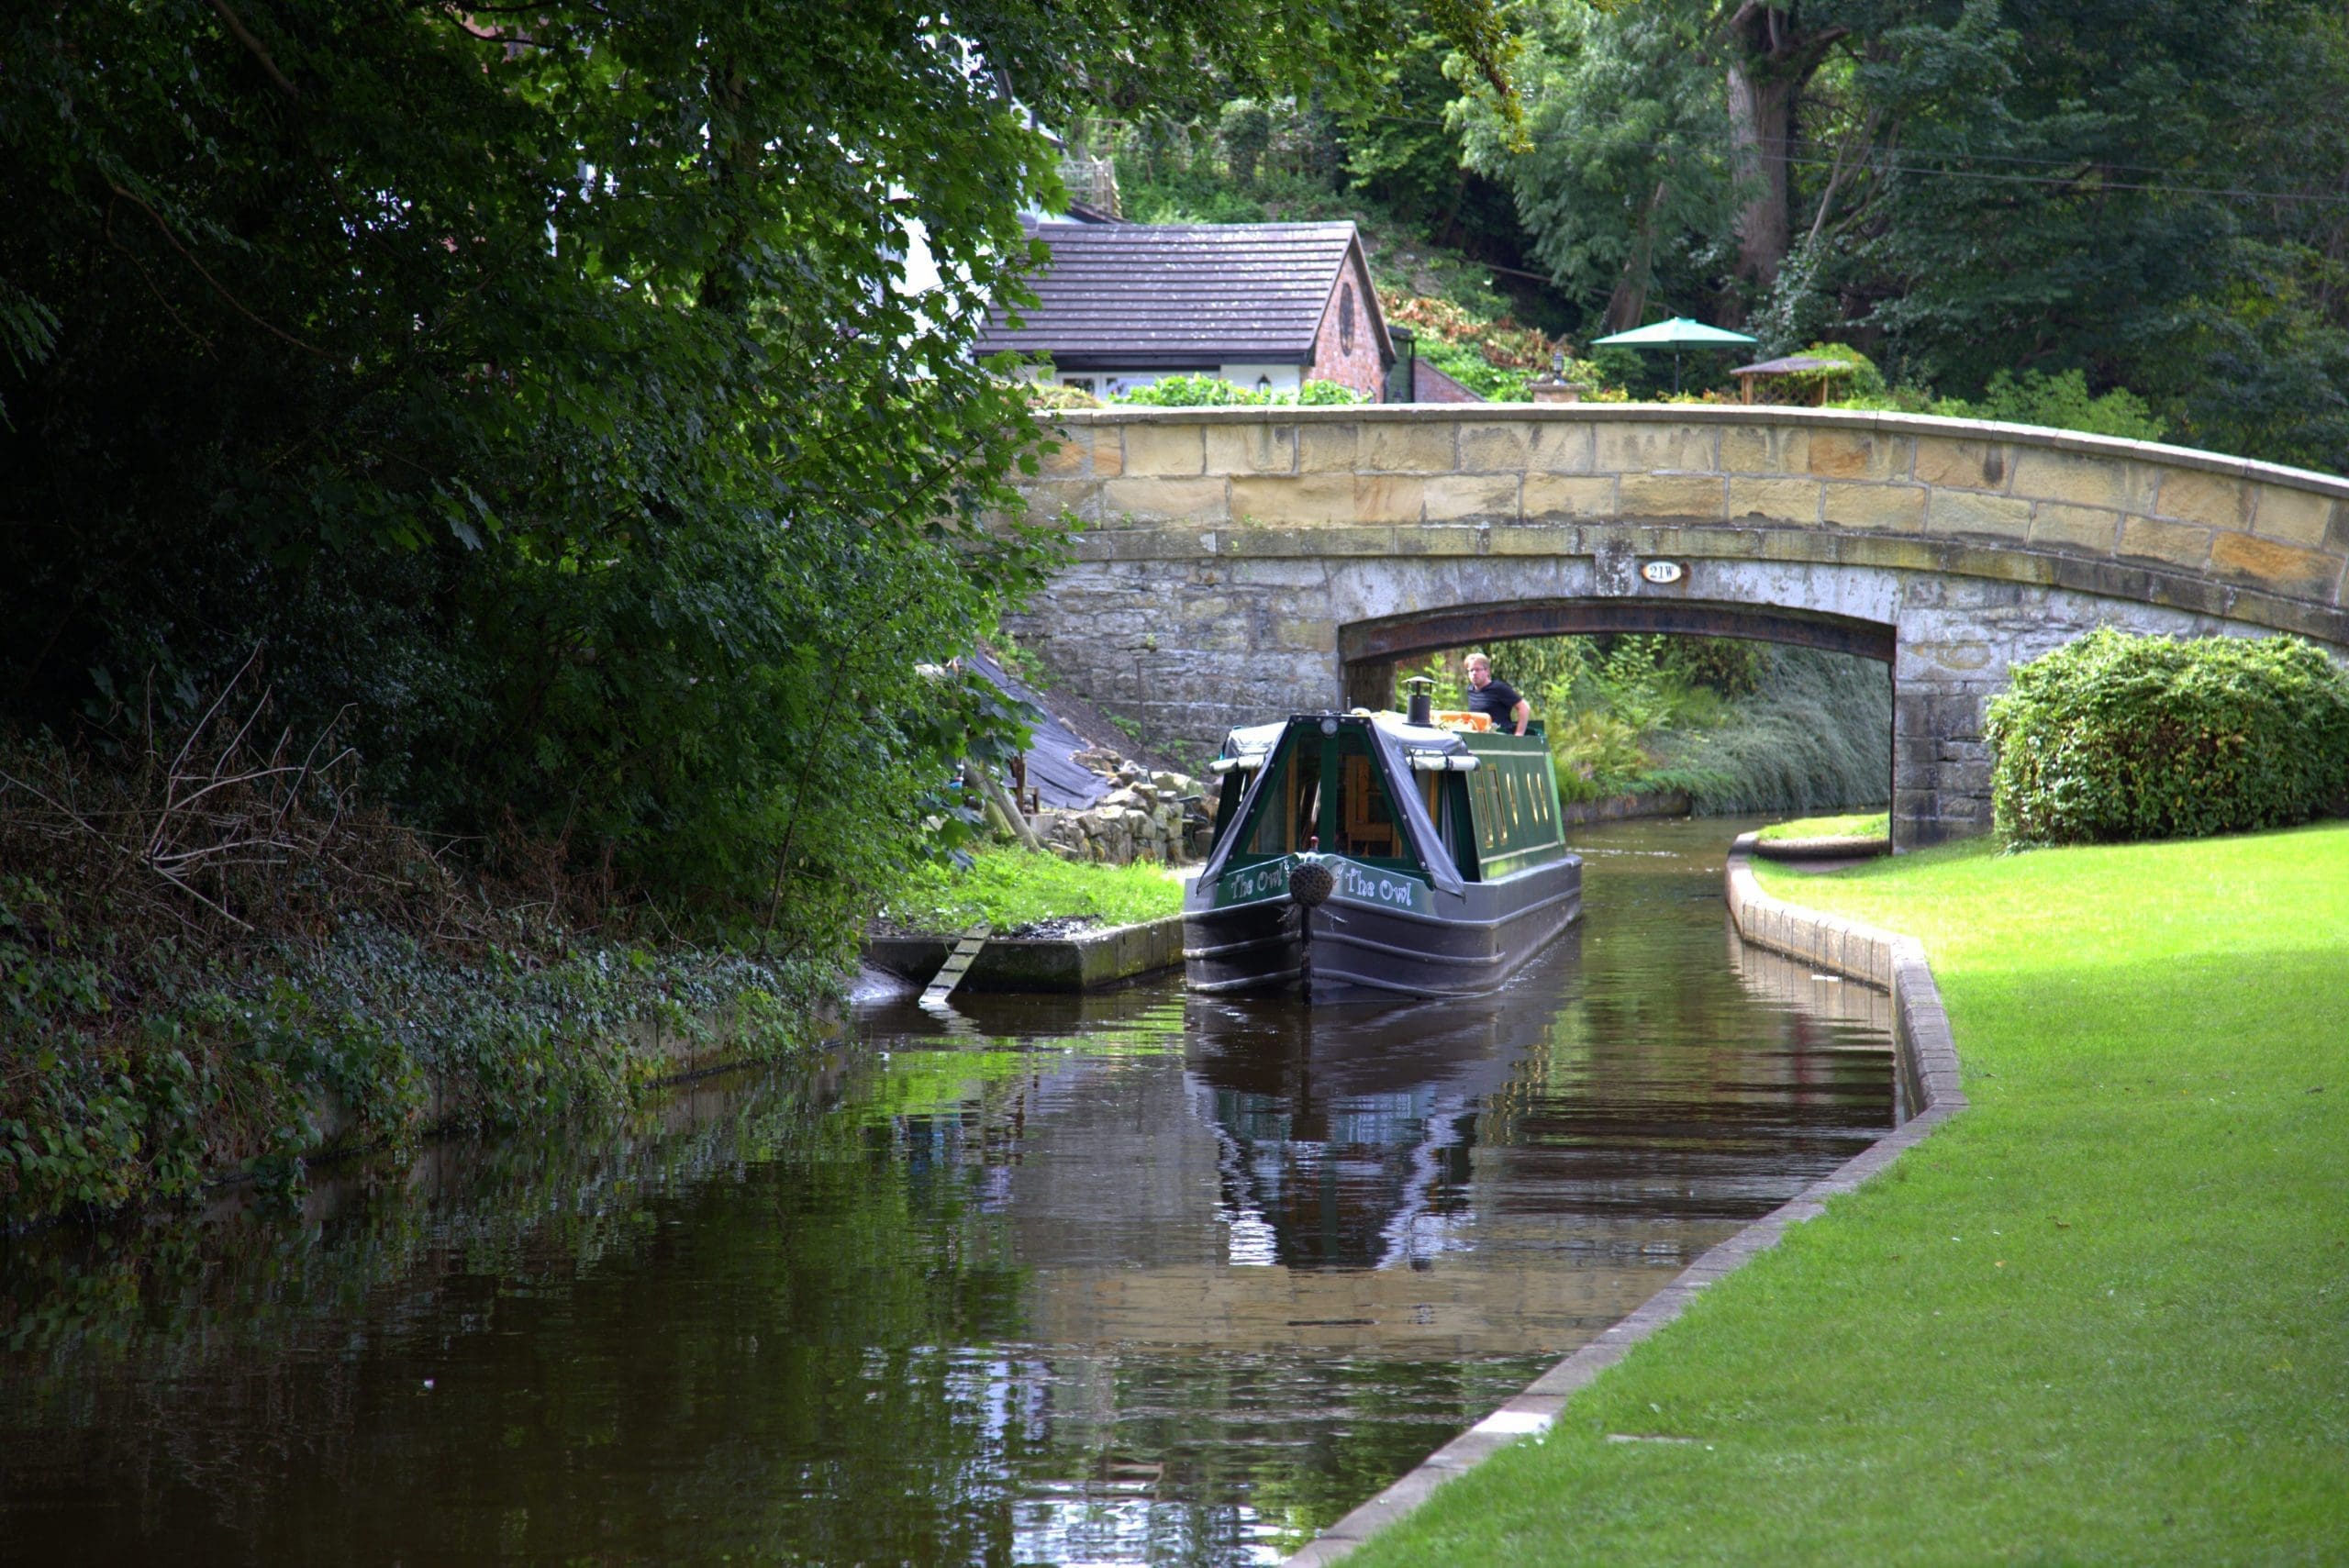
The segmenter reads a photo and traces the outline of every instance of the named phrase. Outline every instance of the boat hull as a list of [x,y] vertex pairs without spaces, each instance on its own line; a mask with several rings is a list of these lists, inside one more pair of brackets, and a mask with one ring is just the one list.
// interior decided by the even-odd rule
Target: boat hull
[[1581,862],[1570,855],[1495,882],[1470,884],[1459,895],[1435,893],[1427,909],[1407,909],[1338,895],[1308,910],[1286,894],[1220,908],[1212,907],[1213,889],[1194,889],[1185,913],[1185,971],[1191,989],[1214,995],[1301,990],[1314,999],[1385,996],[1467,996],[1491,990],[1565,929],[1580,912]]

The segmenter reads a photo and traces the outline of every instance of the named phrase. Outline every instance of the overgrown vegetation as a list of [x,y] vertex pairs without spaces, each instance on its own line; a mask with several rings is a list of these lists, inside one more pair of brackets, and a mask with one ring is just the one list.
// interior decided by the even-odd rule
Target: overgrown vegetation
[[[158,1165],[185,1083],[205,1160],[300,1145],[297,1104],[315,1087],[361,1082],[362,1119],[412,1126],[412,1083],[456,1051],[492,1110],[566,1099],[623,1005],[604,974],[714,973],[737,995],[780,994],[841,962],[879,891],[965,830],[954,765],[1010,745],[1019,716],[951,665],[1061,559],[1050,529],[996,525],[1041,438],[1020,390],[968,351],[988,306],[1021,298],[1022,211],[1058,198],[1057,151],[1039,129],[1103,100],[1197,105],[1205,82],[1275,95],[1372,76],[1402,28],[1395,0],[1343,0],[1302,32],[1264,5],[1135,0],[1088,11],[1014,0],[954,17],[878,0],[831,7],[495,8],[106,0],[0,21],[0,753],[10,768],[9,940],[26,952],[0,1063],[21,1204],[179,1189],[192,1165]],[[1448,4],[1442,31],[1508,96],[1493,7]],[[217,744],[215,702],[259,712],[285,752]],[[518,869],[544,864],[567,895],[534,900]],[[443,1018],[440,1044],[400,1038],[400,1017]],[[173,760],[187,736],[238,781]],[[938,281],[917,293],[906,260],[919,249]],[[755,955],[700,968],[692,943]]]
[[1153,862],[1121,865],[1067,862],[1054,855],[1015,848],[985,847],[974,851],[968,868],[935,864],[914,873],[890,895],[879,912],[882,921],[906,930],[941,934],[959,933],[982,921],[996,934],[1008,934],[1044,921],[1087,917],[1110,925],[1132,924],[1180,912],[1181,884]]
[[[1871,662],[1813,651],[1724,639],[1611,636],[1524,639],[1493,649],[1496,673],[1530,698],[1550,738],[1562,799],[1571,802],[1619,795],[1684,793],[1703,814],[1777,813],[1868,805],[1888,798],[1891,691],[1882,668]],[[1424,667],[1401,673],[1432,677],[1438,707],[1465,706],[1465,689],[1456,654],[1439,654]]]
[[0,1226],[189,1195],[224,1172],[245,1166],[282,1191],[299,1186],[302,1157],[336,1145],[403,1140],[441,1124],[495,1125],[627,1101],[675,1062],[651,1047],[657,1037],[758,1056],[806,1042],[830,973],[811,959],[761,958],[681,943],[649,907],[618,907],[609,873],[573,869],[557,848],[514,836],[466,846],[415,831],[358,798],[353,756],[328,740],[304,748],[271,727],[265,700],[231,707],[225,699],[184,736],[139,736],[135,752],[99,761],[51,741],[0,749]]
[[2288,825],[2349,806],[2349,675],[2312,645],[2293,637],[2176,639],[2134,636],[2103,627],[2069,645],[2013,669],[2010,687],[1989,703],[1986,737],[1994,749],[1993,806],[1998,831],[2020,843],[2108,842],[2199,836]]

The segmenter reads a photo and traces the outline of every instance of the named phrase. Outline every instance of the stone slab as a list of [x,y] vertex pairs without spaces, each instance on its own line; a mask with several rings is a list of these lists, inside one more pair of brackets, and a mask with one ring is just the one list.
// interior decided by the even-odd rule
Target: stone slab
[[[1181,966],[1182,959],[1182,917],[1175,915],[1147,922],[1085,932],[1065,939],[991,938],[963,979],[963,988],[980,991],[1069,993],[1098,989]],[[918,980],[935,973],[952,949],[950,939],[923,937],[872,937],[864,943],[863,959],[875,967]]]

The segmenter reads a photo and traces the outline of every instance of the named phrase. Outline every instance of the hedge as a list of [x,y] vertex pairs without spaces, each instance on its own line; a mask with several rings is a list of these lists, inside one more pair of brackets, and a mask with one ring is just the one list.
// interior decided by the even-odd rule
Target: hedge
[[2349,801],[2349,675],[2312,644],[2292,637],[2176,639],[2128,635],[2107,627],[2013,671],[2010,689],[1990,702],[1986,736],[1994,751],[1993,805],[1998,832],[2019,843],[2114,842],[2201,836],[2283,826],[2339,810]]

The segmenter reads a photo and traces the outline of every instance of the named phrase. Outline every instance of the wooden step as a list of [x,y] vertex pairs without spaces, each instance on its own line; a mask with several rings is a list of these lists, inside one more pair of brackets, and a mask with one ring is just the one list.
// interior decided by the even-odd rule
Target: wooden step
[[918,999],[922,1006],[941,1006],[962,981],[985,945],[990,929],[984,923],[970,928],[958,940]]

